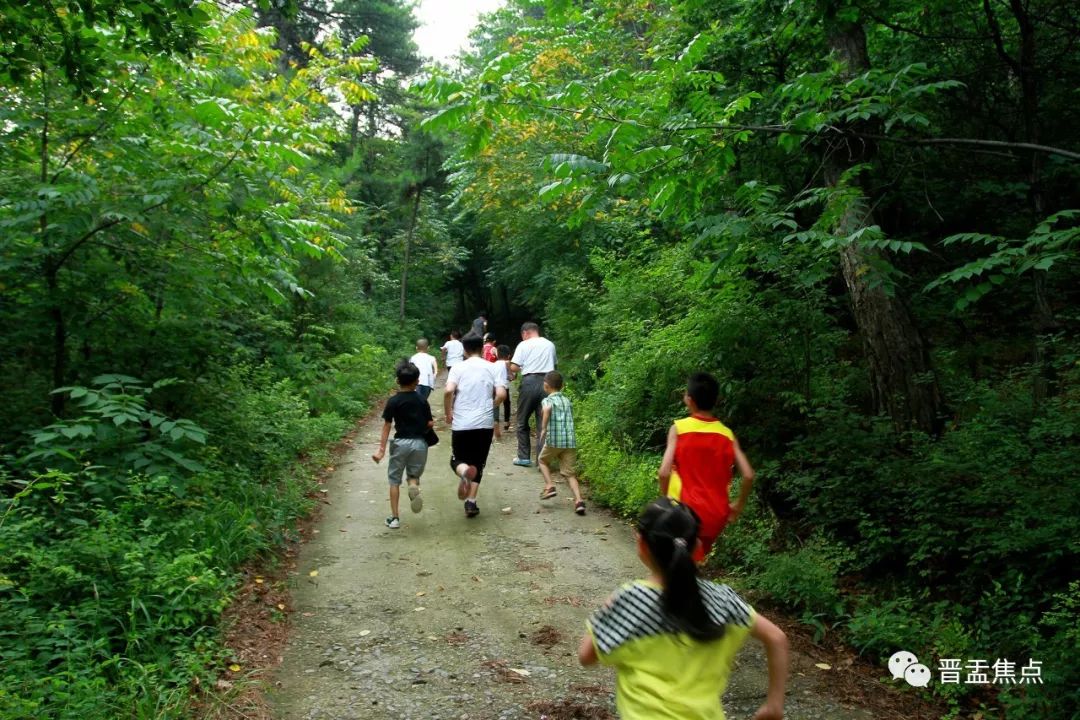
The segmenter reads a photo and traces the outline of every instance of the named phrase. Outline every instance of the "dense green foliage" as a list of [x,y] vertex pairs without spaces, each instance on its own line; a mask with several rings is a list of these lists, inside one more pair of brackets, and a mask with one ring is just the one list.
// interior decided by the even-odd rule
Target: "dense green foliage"
[[389,383],[391,361],[422,331],[437,338],[484,306],[503,341],[529,316],[556,340],[577,408],[582,461],[594,497],[629,515],[655,494],[658,458],[689,372],[711,370],[722,382],[721,414],[760,471],[753,507],[721,539],[713,562],[765,597],[880,662],[901,647],[926,658],[1042,660],[1043,686],[934,686],[954,711],[1023,720],[1080,714],[1077,565],[1080,561],[1080,314],[1080,164],[1076,9],[1062,0],[959,2],[517,0],[485,19],[459,72],[435,71],[421,83],[423,101],[407,87],[422,62],[409,37],[417,22],[403,0],[229,4],[82,0],[46,3],[0,2],[0,509],[0,718],[182,717],[193,682],[227,663],[215,627],[241,567],[290,537],[295,519],[309,507],[310,466]]
[[759,470],[758,503],[723,539],[714,561],[822,632],[836,632],[877,661],[904,647],[925,658],[1042,660],[1045,684],[970,694],[972,687],[935,685],[956,709],[1027,718],[1071,717],[1080,711],[1077,664],[1075,568],[1080,560],[1080,379],[1077,301],[1080,276],[1078,109],[1071,99],[1080,77],[1074,46],[1080,31],[1074,10],[1065,2],[907,4],[890,2],[519,1],[489,19],[477,36],[480,48],[461,73],[435,76],[425,88],[445,105],[425,123],[457,138],[453,178],[458,202],[490,236],[491,274],[529,304],[558,344],[578,405],[582,461],[596,497],[630,514],[652,495],[666,428],[680,413],[684,377],[703,368],[720,377],[724,417]]
[[[183,717],[197,679],[205,687],[230,659],[219,644],[217,624],[242,568],[294,535],[295,520],[311,508],[312,472],[334,443],[392,382],[392,356],[408,349],[429,306],[451,307],[446,278],[463,260],[438,206],[440,147],[412,129],[416,103],[392,92],[420,63],[408,34],[415,24],[405,3],[382,2],[376,12],[320,34],[288,12],[271,28],[251,11],[185,2],[2,3],[0,19],[0,375],[0,718]],[[421,273],[400,319],[398,286],[405,233],[412,233]],[[281,38],[288,35],[303,52],[303,63],[282,62]],[[377,123],[361,134],[353,122],[361,111]],[[396,120],[399,131],[377,133],[378,124]],[[423,201],[423,213],[412,214],[414,197]]]

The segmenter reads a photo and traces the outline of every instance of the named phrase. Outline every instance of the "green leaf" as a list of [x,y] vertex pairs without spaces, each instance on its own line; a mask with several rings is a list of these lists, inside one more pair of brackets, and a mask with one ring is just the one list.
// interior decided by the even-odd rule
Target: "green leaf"
[[230,109],[219,99],[210,99],[197,103],[193,108],[193,113],[196,119],[206,125],[217,128],[234,119],[234,115]]

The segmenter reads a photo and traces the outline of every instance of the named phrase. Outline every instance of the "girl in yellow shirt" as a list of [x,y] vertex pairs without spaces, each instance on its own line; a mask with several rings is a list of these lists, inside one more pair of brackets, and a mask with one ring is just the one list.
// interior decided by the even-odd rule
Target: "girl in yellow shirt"
[[579,659],[584,666],[600,662],[617,668],[616,704],[622,720],[725,720],[720,698],[725,689],[735,655],[749,634],[764,644],[767,657],[769,680],[767,699],[754,716],[755,720],[781,720],[788,667],[788,646],[786,636],[776,625],[757,613],[728,586],[698,578],[694,555],[699,520],[689,507],[664,497],[649,505],[638,521],[638,553],[650,576],[621,586],[590,619],[579,649]]

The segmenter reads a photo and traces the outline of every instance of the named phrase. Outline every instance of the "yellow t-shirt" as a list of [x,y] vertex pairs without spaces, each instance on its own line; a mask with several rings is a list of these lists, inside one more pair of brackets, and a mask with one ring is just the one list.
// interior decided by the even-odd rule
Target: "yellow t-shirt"
[[720,698],[726,687],[734,657],[746,639],[754,618],[754,610],[728,586],[699,579],[698,585],[708,612],[716,622],[725,626],[727,630],[720,639],[706,642],[696,641],[677,630],[663,609],[661,586],[641,580],[621,586],[608,605],[597,611],[586,624],[601,662],[615,667],[617,672],[616,702],[621,720],[725,720]]

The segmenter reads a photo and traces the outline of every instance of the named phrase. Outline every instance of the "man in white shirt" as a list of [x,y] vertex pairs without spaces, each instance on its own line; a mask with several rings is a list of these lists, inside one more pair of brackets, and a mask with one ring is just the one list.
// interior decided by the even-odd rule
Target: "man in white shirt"
[[460,478],[458,496],[464,503],[465,516],[471,518],[479,514],[476,498],[490,449],[493,436],[498,437],[500,433],[493,417],[493,412],[506,396],[506,381],[499,376],[495,365],[480,358],[483,345],[482,337],[470,334],[463,339],[465,360],[453,366],[449,371],[444,396],[445,421],[451,426],[452,449],[450,464],[455,474]]
[[[528,467],[532,465],[531,456],[531,436],[529,423],[530,417],[535,416],[537,433],[540,429],[539,414],[542,400],[545,396],[543,385],[545,374],[556,369],[556,346],[549,340],[540,336],[539,326],[533,322],[527,322],[522,325],[521,332],[522,342],[517,345],[509,366],[510,373],[521,374],[516,420],[517,426],[517,458],[513,461],[514,465]],[[538,437],[537,454],[542,449]]]
[[409,360],[421,371],[417,387],[417,391],[426,401],[435,387],[435,382],[438,372],[438,364],[435,358],[428,353],[429,343],[426,338],[420,338],[416,344],[416,352]]
[[460,330],[453,330],[450,335],[450,339],[441,347],[443,362],[448,371],[455,365],[464,360],[464,353],[461,341],[462,336]]

